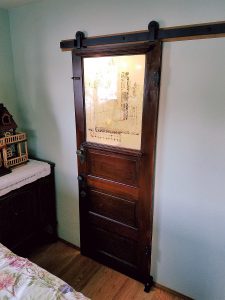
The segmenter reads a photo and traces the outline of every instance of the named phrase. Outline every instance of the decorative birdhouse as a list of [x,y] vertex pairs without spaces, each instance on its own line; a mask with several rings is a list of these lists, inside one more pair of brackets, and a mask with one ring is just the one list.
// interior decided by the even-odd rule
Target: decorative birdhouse
[[4,106],[4,105],[0,103],[0,176],[7,174],[11,172],[10,168],[17,165],[24,163],[28,161],[27,140],[25,133],[17,133],[16,131],[17,125],[13,119],[12,115],[8,111]]

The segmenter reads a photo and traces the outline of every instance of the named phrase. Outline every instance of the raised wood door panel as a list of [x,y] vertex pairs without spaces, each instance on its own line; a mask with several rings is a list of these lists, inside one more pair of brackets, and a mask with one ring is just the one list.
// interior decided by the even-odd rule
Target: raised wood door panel
[[127,154],[114,153],[104,150],[98,150],[89,148],[87,152],[87,171],[88,175],[90,175],[114,181],[123,183],[128,185],[137,186],[138,182],[138,167],[139,161],[134,157],[126,155]]
[[125,151],[111,151],[109,147],[96,149],[91,143],[83,144],[85,151],[86,160],[85,187],[86,196],[82,198],[86,205],[86,214],[85,237],[89,237],[85,243],[86,247],[82,247],[82,251],[89,256],[93,257],[118,268],[126,273],[135,276],[138,262],[138,253],[137,249],[138,239],[138,227],[139,181],[140,153],[136,153],[132,154]]
[[[142,54],[141,60],[145,63],[143,96],[140,91],[139,83],[131,85],[134,75],[121,71],[121,82],[119,94],[120,101],[113,99],[109,105],[105,105],[104,85],[96,97],[100,97],[97,102],[90,104],[92,100],[86,98],[94,97],[93,91],[85,89],[87,82],[87,76],[84,71],[84,57],[100,56],[105,57],[112,55],[112,51],[104,47],[98,50],[83,50],[73,52],[74,89],[77,138],[77,145],[80,150],[78,160],[80,205],[81,252],[137,279],[147,283],[149,279],[150,271],[153,199],[154,167],[159,93],[159,82],[161,62],[161,47],[159,43],[148,45],[135,45],[113,50],[113,56],[130,55],[128,62],[132,59],[132,54]],[[142,125],[136,125],[128,122],[127,108],[129,104],[127,100],[135,102],[137,93],[142,96],[143,104],[129,108],[129,117],[140,121]],[[110,119],[109,107],[114,105],[113,101],[117,101],[113,114],[114,120]],[[125,126],[124,130],[115,124],[115,118],[124,121]],[[137,69],[141,69],[139,57],[135,57]],[[97,115],[105,114],[103,118],[104,122],[100,119],[92,120]],[[90,105],[95,105],[96,112],[90,111]],[[130,93],[132,87],[132,99],[128,99],[128,92]],[[136,117],[138,110],[141,111],[141,117]],[[115,98],[112,86],[111,97]],[[95,86],[89,80],[89,87]],[[102,125],[106,124],[107,130],[103,129]],[[104,77],[97,80],[104,82]],[[133,135],[130,139],[127,134]],[[118,62],[122,63],[119,56]],[[133,140],[134,146],[130,147]],[[112,122],[114,128],[110,127]]]
[[90,204],[90,211],[94,214],[101,215],[107,218],[112,219],[118,222],[121,222],[129,226],[136,227],[137,227],[136,212],[136,206],[135,201],[130,200],[119,197],[116,196],[105,192],[105,191],[93,189],[94,188],[90,188],[89,196]]

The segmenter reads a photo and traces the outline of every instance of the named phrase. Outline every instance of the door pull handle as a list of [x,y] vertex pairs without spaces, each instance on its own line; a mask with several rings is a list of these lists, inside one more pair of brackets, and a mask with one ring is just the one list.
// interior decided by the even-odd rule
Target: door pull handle
[[80,163],[83,164],[85,160],[85,154],[84,149],[81,145],[80,149],[77,150],[76,153],[80,160]]

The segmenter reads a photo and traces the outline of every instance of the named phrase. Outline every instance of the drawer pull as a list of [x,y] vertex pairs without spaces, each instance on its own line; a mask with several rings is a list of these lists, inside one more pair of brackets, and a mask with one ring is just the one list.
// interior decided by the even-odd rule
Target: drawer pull
[[16,216],[18,216],[24,213],[26,211],[24,210],[20,210],[22,211],[17,212],[19,211],[15,211],[14,214]]

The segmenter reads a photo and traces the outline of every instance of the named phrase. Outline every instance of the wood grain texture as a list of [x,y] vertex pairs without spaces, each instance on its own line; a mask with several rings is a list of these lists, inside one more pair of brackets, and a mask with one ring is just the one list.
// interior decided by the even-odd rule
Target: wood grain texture
[[91,189],[89,193],[91,195],[90,200],[90,211],[109,218],[119,222],[123,222],[128,225],[135,227],[136,227],[135,202],[108,194],[103,193],[99,191],[92,189]]
[[143,285],[139,282],[100,264],[91,259],[81,255],[79,251],[73,247],[60,241],[56,243],[44,246],[37,249],[30,255],[29,259],[40,266],[69,283],[74,288],[93,300],[163,300],[185,300],[192,299],[175,292],[166,290],[162,287],[153,287],[149,294],[143,291]]
[[87,178],[87,183],[89,187],[104,191],[107,190],[111,195],[113,192],[114,196],[120,197],[136,201],[138,198],[138,196],[139,192],[137,187],[130,186],[126,185],[126,188],[124,188],[124,184],[122,184],[108,180],[100,178],[95,178],[94,176],[88,175]]
[[[159,89],[161,58],[161,43],[148,43],[144,45],[137,44],[94,48],[96,49],[82,49],[78,51],[73,51],[74,99],[76,115],[77,141],[78,148],[82,149],[85,159],[81,162],[79,156],[78,160],[79,186],[81,253],[97,260],[146,284],[151,285],[150,272],[151,246],[154,171],[155,152],[159,95]],[[145,54],[146,63],[145,68],[144,93],[143,101],[141,149],[135,150],[87,142],[86,137],[85,107],[83,58],[89,56],[103,56],[112,55],[112,50],[114,55]]]
[[109,151],[105,151],[89,150],[87,152],[87,163],[88,167],[87,170],[88,174],[94,176],[130,185],[135,186],[137,185],[138,175],[138,164],[139,162],[137,158],[126,155],[116,154]]

